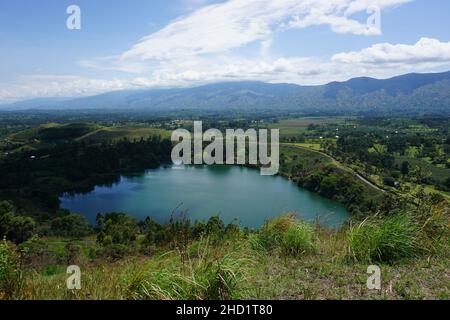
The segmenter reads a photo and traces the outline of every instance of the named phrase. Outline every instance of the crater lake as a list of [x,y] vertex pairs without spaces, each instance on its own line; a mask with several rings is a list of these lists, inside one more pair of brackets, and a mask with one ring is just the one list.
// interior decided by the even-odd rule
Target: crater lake
[[297,186],[294,182],[280,176],[261,176],[259,170],[244,167],[230,166],[168,166],[153,170],[149,170],[138,176],[128,177],[122,176],[119,182],[110,186],[97,186],[91,193],[70,195],[66,194],[61,197],[61,207],[86,216],[89,221],[94,224],[97,213],[123,212],[142,220],[149,217],[160,223],[167,222],[172,215],[176,216],[182,213],[193,221],[207,221],[210,217],[218,215],[226,223],[235,222],[244,227],[259,228],[269,219],[288,212],[295,212],[298,218],[311,222],[317,222],[326,227],[338,227],[351,216],[343,205]]

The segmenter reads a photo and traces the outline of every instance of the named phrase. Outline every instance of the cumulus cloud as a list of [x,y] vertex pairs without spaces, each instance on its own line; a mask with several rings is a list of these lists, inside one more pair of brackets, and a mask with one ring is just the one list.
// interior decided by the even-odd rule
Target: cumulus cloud
[[450,62],[450,42],[441,42],[437,39],[425,38],[421,38],[417,43],[412,45],[383,43],[377,44],[363,50],[345,53],[340,53],[333,56],[332,60],[336,62],[369,64],[404,64],[429,63],[433,63]]
[[[380,9],[401,5],[409,0],[230,0],[206,6],[171,22],[164,28],[144,38],[125,52],[105,57],[100,57],[79,62],[84,67],[110,71],[114,70],[131,75],[114,79],[92,79],[74,76],[30,75],[0,86],[0,100],[14,100],[42,96],[83,96],[116,90],[144,88],[192,86],[221,81],[256,80],[270,82],[285,82],[301,84],[322,84],[332,81],[341,81],[358,76],[385,78],[409,72],[424,72],[441,71],[450,68],[450,42],[442,42],[436,39],[423,38],[414,44],[400,44],[380,43],[358,51],[337,53],[329,57],[272,57],[270,53],[274,34],[290,29],[320,25],[328,25],[332,31],[366,36],[377,33],[363,23],[352,19],[352,15],[366,11],[375,5]],[[242,53],[237,49],[252,43],[260,44],[260,52],[252,56]],[[186,3],[201,4],[206,2],[199,0],[186,0]]]
[[450,69],[450,42],[441,42],[436,39],[422,38],[415,44],[398,44],[380,43],[359,51],[338,53],[328,59],[311,57],[267,58],[258,60],[226,54],[212,57],[208,56],[196,56],[189,59],[176,59],[162,63],[149,75],[129,78],[103,79],[92,79],[74,76],[36,75],[22,76],[15,82],[2,85],[0,91],[0,100],[13,101],[31,97],[54,96],[84,96],[117,90],[164,87],[186,87],[221,81],[257,80],[275,83],[283,82],[312,85],[317,84],[322,84],[332,81],[342,81],[353,77],[362,76],[385,78],[409,72],[424,72],[441,71]]
[[276,83],[282,82],[313,85],[326,83],[332,81],[343,81],[353,77],[366,76],[381,78],[386,78],[410,72],[436,72],[450,69],[450,42],[441,42],[436,39],[422,38],[415,44],[398,44],[380,43],[359,51],[338,53],[328,59],[312,57],[267,58],[258,60],[225,54],[212,57],[193,57],[189,59],[180,59],[160,64],[150,75],[123,79],[91,79],[82,77],[70,76],[34,75],[21,77],[17,82],[1,86],[0,93],[0,100],[17,100],[27,97],[50,96],[85,96],[115,90],[169,87],[186,87],[221,81],[255,80]]

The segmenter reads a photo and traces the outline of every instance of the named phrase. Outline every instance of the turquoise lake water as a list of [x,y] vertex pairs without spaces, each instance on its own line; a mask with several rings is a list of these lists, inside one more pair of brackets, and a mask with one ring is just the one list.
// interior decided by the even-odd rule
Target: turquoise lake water
[[225,166],[184,166],[182,167],[164,167],[154,170],[148,170],[142,175],[134,177],[122,177],[119,183],[107,187],[103,186],[96,187],[94,191],[88,194],[79,194],[74,196],[64,195],[61,199],[61,206],[75,213],[84,214],[90,222],[95,223],[95,218],[98,212],[125,212],[141,220],[148,216],[161,223],[168,221],[173,212],[184,212],[193,220],[206,220],[215,215],[219,215],[226,223],[236,220],[240,225],[252,228],[258,228],[268,219],[286,212],[295,212],[299,218],[312,222],[318,219],[322,225],[329,227],[337,227],[346,221],[350,216],[344,206],[334,201],[322,197],[299,187],[288,179],[277,176],[261,176],[259,170],[241,167]]

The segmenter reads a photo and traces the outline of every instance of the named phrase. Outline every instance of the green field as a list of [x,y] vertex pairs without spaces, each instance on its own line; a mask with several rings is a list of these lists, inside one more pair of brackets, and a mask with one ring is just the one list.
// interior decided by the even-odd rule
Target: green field
[[321,126],[338,125],[342,125],[352,123],[352,121],[350,118],[330,117],[307,117],[303,118],[282,120],[276,123],[270,125],[270,128],[280,129],[280,133],[281,137],[297,137],[303,134],[307,131],[310,126]]
[[141,124],[131,125],[103,126],[98,124],[80,123],[65,124],[49,123],[14,133],[5,138],[7,142],[18,146],[16,151],[21,151],[34,150],[47,147],[51,147],[56,142],[73,140],[78,141],[87,141],[91,143],[106,141],[117,141],[127,139],[131,141],[135,140],[146,139],[153,136],[159,136],[162,138],[170,138],[170,131]]
[[402,156],[398,156],[400,157],[396,157],[396,162],[399,166],[405,161],[409,162],[412,167],[417,166],[418,166],[425,170],[426,172],[430,172],[431,174],[432,179],[439,182],[443,182],[450,178],[450,169],[446,168],[439,167],[430,163],[423,159],[417,158],[413,158]]
[[93,141],[116,141],[121,140],[125,138],[132,141],[136,139],[146,138],[154,136],[160,136],[163,138],[170,138],[171,133],[167,130],[139,125],[135,126],[119,126],[103,128],[89,133],[78,138],[78,141],[88,140]]

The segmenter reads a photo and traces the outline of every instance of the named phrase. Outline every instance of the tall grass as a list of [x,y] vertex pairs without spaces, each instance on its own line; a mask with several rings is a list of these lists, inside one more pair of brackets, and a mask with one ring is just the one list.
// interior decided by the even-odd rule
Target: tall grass
[[348,245],[349,255],[358,261],[365,262],[382,262],[391,263],[403,258],[409,258],[416,257],[422,250],[420,243],[422,235],[420,226],[414,219],[412,215],[404,213],[400,213],[389,217],[380,218],[376,217],[367,218],[359,224],[351,226],[348,232]]
[[166,266],[158,271],[150,271],[146,274],[141,273],[135,276],[130,283],[128,290],[130,298],[135,299],[164,300],[220,300],[239,299],[240,297],[238,286],[245,278],[245,270],[251,263],[250,259],[243,254],[242,251],[232,251],[232,253],[224,254],[217,250],[213,250],[207,240],[202,247],[198,250],[198,255],[189,259],[183,263],[186,264],[180,268],[180,260],[175,259],[169,264],[165,258]]
[[13,247],[5,240],[0,240],[0,299],[10,299],[20,291],[22,282],[22,274],[20,266],[19,256]]
[[282,237],[281,245],[283,252],[287,255],[291,255],[295,256],[308,253],[314,251],[313,238],[313,231],[312,227],[304,222],[296,222],[287,229],[284,233]]
[[283,254],[288,255],[296,256],[307,253],[312,252],[314,248],[313,238],[314,234],[313,228],[305,222],[296,220],[294,214],[287,214],[268,221],[258,233],[250,237],[250,242],[253,249],[270,251],[279,248]]
[[[429,219],[419,219],[416,212],[410,214],[401,214],[388,217],[372,217],[338,232],[317,228],[295,219],[294,215],[288,214],[267,222],[258,232],[243,232],[217,240],[215,235],[201,237],[183,246],[156,246],[152,256],[129,257],[114,262],[104,259],[94,261],[82,260],[82,290],[68,291],[66,285],[65,260],[52,267],[18,269],[17,250],[0,242],[0,276],[3,288],[3,297],[0,288],[0,298],[8,298],[4,293],[9,291],[9,297],[16,299],[148,299],[181,300],[260,299],[275,298],[280,299],[316,297],[321,298],[352,298],[364,296],[357,284],[360,278],[365,276],[365,271],[358,277],[359,264],[348,263],[348,257],[364,263],[373,261],[390,262],[419,255],[427,245],[427,232],[443,244],[442,256],[432,255],[433,259],[428,259],[428,254],[417,259],[384,266],[386,278],[394,280],[394,299],[398,271],[406,270],[408,280],[420,284],[429,297],[449,296],[441,283],[436,281],[445,270],[448,259],[448,238],[437,237],[436,224]],[[321,252],[317,255],[306,254],[313,251]]]

